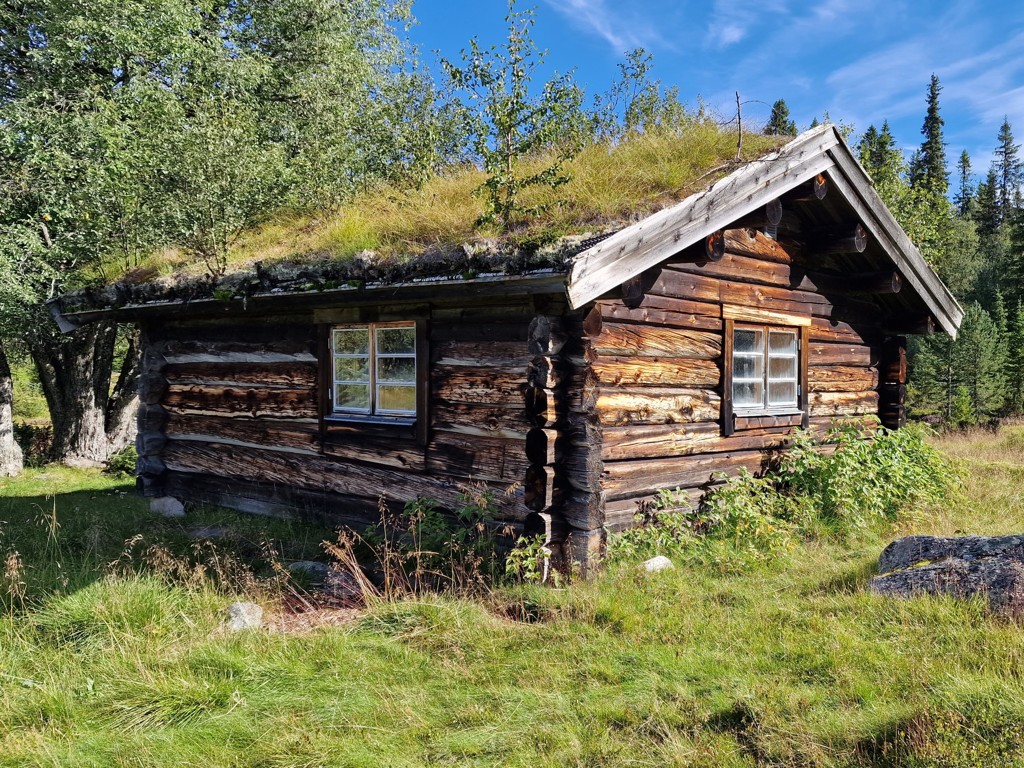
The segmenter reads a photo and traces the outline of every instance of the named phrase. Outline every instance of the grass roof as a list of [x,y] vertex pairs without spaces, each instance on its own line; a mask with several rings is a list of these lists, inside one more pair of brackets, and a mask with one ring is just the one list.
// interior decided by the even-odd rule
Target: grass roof
[[[464,167],[434,178],[415,189],[384,186],[365,191],[337,209],[280,217],[243,234],[229,254],[226,278],[212,279],[202,262],[174,249],[157,254],[121,281],[116,299],[95,294],[89,304],[124,304],[160,299],[245,295],[272,287],[288,290],[317,290],[349,281],[392,282],[416,276],[461,275],[492,271],[515,273],[541,267],[564,267],[584,238],[617,230],[709,186],[738,167],[781,146],[785,139],[745,133],[741,160],[736,161],[736,132],[723,130],[710,121],[695,121],[682,129],[636,134],[614,144],[590,144],[564,167],[571,179],[559,188],[531,187],[520,195],[523,206],[543,206],[543,215],[519,222],[509,232],[477,227],[484,201],[477,193],[486,176],[476,167]],[[533,164],[543,168],[543,157]]]

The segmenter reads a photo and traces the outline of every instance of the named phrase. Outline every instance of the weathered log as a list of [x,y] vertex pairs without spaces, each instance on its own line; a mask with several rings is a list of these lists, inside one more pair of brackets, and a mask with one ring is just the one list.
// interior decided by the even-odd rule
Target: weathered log
[[426,469],[433,474],[509,483],[515,483],[522,477],[529,465],[522,440],[463,435],[435,430],[433,438],[427,447]]
[[183,414],[170,415],[165,428],[166,434],[171,437],[204,436],[212,441],[222,440],[269,446],[278,446],[311,452],[316,452],[319,446],[318,427],[315,421],[299,422],[287,420],[236,418]]
[[[219,342],[191,340],[186,341],[174,340],[166,343],[164,356],[168,364],[205,363],[243,363],[260,364],[279,362],[316,362],[314,341],[289,340],[255,343],[224,341]],[[239,327],[235,324],[231,324],[232,330]]]
[[884,383],[907,383],[907,361],[906,338],[901,336],[887,338],[881,346],[880,378]]
[[901,405],[905,403],[907,392],[907,385],[899,383],[882,383],[877,387],[881,404],[888,405]]
[[556,544],[564,541],[569,532],[569,526],[561,515],[544,512],[531,512],[525,519],[523,525],[523,534],[528,537],[543,536],[546,544]]
[[136,471],[139,476],[158,477],[167,471],[168,467],[164,459],[160,456],[139,456],[136,463]]
[[875,389],[878,385],[878,370],[874,368],[854,366],[833,366],[815,365],[808,368],[808,387],[811,392],[846,392],[869,391]]
[[555,487],[555,473],[551,468],[539,465],[531,465],[526,470],[523,483],[524,493],[524,504],[533,511],[541,511],[556,502]]
[[554,425],[558,420],[558,415],[556,407],[556,396],[553,390],[537,387],[527,387],[524,392],[525,410],[528,420],[533,427],[548,427]]
[[528,338],[528,326],[526,318],[515,318],[498,320],[491,319],[472,322],[459,321],[439,322],[432,322],[430,326],[430,336],[433,341],[442,342],[450,341],[463,342],[495,341],[508,342],[526,342]]
[[881,334],[880,330],[871,323],[860,323],[855,325],[837,320],[827,318],[813,317],[809,332],[810,341],[820,341],[837,342],[853,344],[863,344],[871,342]]
[[603,525],[604,516],[602,494],[575,490],[570,488],[563,496],[559,509],[567,524],[574,528],[587,530],[599,528]]
[[519,371],[502,368],[481,368],[465,366],[434,365],[431,374],[432,396],[438,400],[454,403],[497,405],[519,401],[527,387],[524,375]]
[[594,572],[600,562],[601,555],[604,550],[605,536],[603,529],[589,530],[579,530],[572,527],[568,534],[563,548],[567,559],[572,564],[577,564],[580,568],[581,574],[585,577]]
[[152,405],[160,403],[168,388],[168,382],[162,372],[158,373],[142,373],[138,380],[138,391],[140,403],[147,405]]
[[708,359],[678,358],[631,358],[606,356],[595,359],[591,365],[591,369],[600,385],[645,386],[662,386],[715,387],[720,383],[721,373],[716,361]]
[[822,246],[821,251],[827,254],[843,254],[862,253],[866,250],[867,242],[867,231],[859,222],[848,235],[827,242]]
[[620,294],[623,305],[630,307],[637,307],[642,301],[644,296],[643,279],[642,275],[636,275],[626,280],[620,287]]
[[437,342],[431,339],[431,360],[433,365],[456,366],[467,366],[498,369],[524,373],[529,358],[526,343],[519,341],[503,341],[481,342],[453,341]]
[[316,393],[314,389],[271,389],[190,385],[170,385],[162,401],[163,408],[176,413],[221,414],[248,415],[253,417],[266,416],[272,418],[290,417],[299,418],[317,418],[318,408]]
[[136,449],[139,456],[156,456],[161,453],[167,441],[167,437],[163,432],[155,431],[139,431],[136,436]]
[[864,345],[844,344],[836,344],[824,342],[810,342],[809,347],[809,366],[849,366],[866,367],[878,364],[878,354],[873,348]]
[[[329,491],[374,501],[380,497],[399,503],[426,496],[437,501],[445,508],[454,508],[464,487],[464,481],[456,478],[446,478],[364,464],[356,464],[312,457],[215,443],[187,443],[171,440],[163,453],[168,470],[207,474],[215,477],[240,478],[255,482]],[[507,484],[487,484],[495,490],[494,501],[500,519],[521,520],[525,515],[522,505],[522,492],[506,494]]]
[[533,425],[528,418],[525,410],[521,404],[510,403],[506,406],[490,406],[458,403],[436,402],[431,405],[432,428],[451,431],[456,433],[497,437],[525,439],[526,434]]
[[605,426],[617,426],[639,424],[689,423],[716,420],[720,414],[720,396],[710,389],[635,389],[618,388],[600,391],[595,408],[599,422]]
[[807,283],[816,286],[819,290],[832,293],[871,295],[889,295],[899,293],[902,288],[903,282],[899,273],[891,270],[860,273],[837,273],[809,272],[806,276]]
[[598,446],[593,446],[593,450],[585,451],[567,451],[559,467],[559,471],[563,479],[571,488],[582,491],[600,492],[601,488],[601,479],[603,471],[603,461]]
[[565,344],[569,337],[561,318],[544,315],[537,315],[530,321],[527,340],[530,355],[557,355]]
[[137,423],[139,431],[160,431],[169,418],[169,414],[161,405],[148,404],[143,403],[139,405],[137,413]]
[[888,429],[899,429],[905,427],[907,422],[906,407],[901,404],[888,404],[880,403],[878,415],[881,425]]
[[814,203],[819,202],[826,197],[828,190],[828,180],[824,175],[820,174],[813,179],[789,193],[785,195],[787,202],[792,202],[796,203],[809,202]]
[[552,465],[561,458],[561,448],[558,431],[551,429],[533,428],[527,434],[525,444],[525,453],[527,460],[531,463],[541,465]]
[[723,231],[719,230],[712,233],[705,238],[704,245],[704,253],[705,259],[709,262],[717,262],[721,260],[725,253],[725,239]]
[[813,392],[809,394],[810,411],[812,416],[818,417],[825,416],[840,416],[874,414],[878,413],[878,392]]
[[736,225],[724,231],[725,239],[725,250],[727,255],[743,256],[781,264],[789,264],[793,261],[795,248],[775,238],[768,237],[763,231],[765,222],[759,218],[755,224],[746,226]]
[[528,386],[549,389],[554,389],[560,386],[566,379],[566,366],[560,359],[546,356],[537,356],[532,359],[527,370],[526,378]]
[[735,474],[743,467],[753,473],[762,473],[771,458],[762,450],[747,451],[642,460],[606,462],[604,466],[604,475],[601,482],[606,499],[613,500],[654,492],[662,488],[693,487],[714,481],[720,473]]
[[720,334],[674,328],[605,322],[601,335],[591,339],[591,348],[598,355],[641,357],[667,357],[701,359],[717,359],[722,353],[722,340]]
[[588,330],[587,335],[592,339],[600,335],[604,322],[618,322],[650,324],[661,326],[720,332],[722,328],[720,305],[655,295],[646,295],[640,307],[630,308],[616,302],[602,301],[595,305],[594,309],[587,317]]
[[296,362],[269,362],[258,364],[247,364],[216,362],[198,363],[178,363],[166,365],[163,374],[169,382],[177,385],[196,384],[211,386],[249,386],[291,388],[311,388],[317,385],[317,364],[309,362]]

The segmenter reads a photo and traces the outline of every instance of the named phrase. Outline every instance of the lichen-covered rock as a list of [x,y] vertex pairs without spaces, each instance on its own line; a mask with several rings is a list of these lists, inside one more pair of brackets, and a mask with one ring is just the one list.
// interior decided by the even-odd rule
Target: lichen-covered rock
[[251,602],[240,601],[231,604],[228,609],[229,618],[228,629],[233,632],[251,629],[259,629],[263,623],[263,610],[261,606]]
[[920,595],[944,595],[960,598],[984,598],[993,612],[1017,619],[1024,618],[1024,535],[996,537],[951,537],[911,536],[893,542],[880,555],[878,568],[881,574],[871,580],[870,589],[877,594],[900,597]]
[[992,537],[969,536],[965,537],[940,537],[922,535],[905,537],[893,542],[883,550],[879,558],[878,571],[883,574],[911,567],[919,563],[940,561],[949,558],[956,558],[967,561],[995,557],[1024,563],[1024,535],[1016,535]]
[[644,562],[642,566],[645,571],[651,573],[674,569],[674,565],[670,559],[662,555],[658,555]]

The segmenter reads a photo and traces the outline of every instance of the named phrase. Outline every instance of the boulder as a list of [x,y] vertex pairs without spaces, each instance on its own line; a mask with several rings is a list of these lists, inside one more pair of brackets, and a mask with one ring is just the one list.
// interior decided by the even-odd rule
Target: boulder
[[879,558],[878,567],[879,573],[886,573],[907,568],[923,562],[934,562],[953,557],[968,561],[992,557],[997,557],[1024,563],[1024,535],[1015,535],[991,537],[972,536],[962,537],[940,537],[919,535],[905,537],[895,541],[885,548]]
[[946,538],[926,536],[910,536],[892,543],[883,552],[879,559],[880,575],[873,578],[869,589],[879,595],[902,597],[921,595],[946,595],[958,598],[981,598],[987,600],[991,611],[1013,618],[1024,618],[1024,536]]
[[255,603],[239,601],[231,604],[228,609],[229,618],[228,629],[233,632],[251,629],[259,629],[263,623],[263,608]]

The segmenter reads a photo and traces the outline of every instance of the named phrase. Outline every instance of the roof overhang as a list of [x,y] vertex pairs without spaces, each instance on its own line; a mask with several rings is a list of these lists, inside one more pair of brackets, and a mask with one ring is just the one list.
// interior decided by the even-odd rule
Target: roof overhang
[[622,283],[667,259],[820,174],[824,174],[861,219],[862,224],[896,266],[908,285],[924,302],[940,327],[954,338],[964,314],[962,308],[921,255],[876,192],[869,177],[835,127],[829,124],[805,132],[778,150],[744,166],[704,190],[693,195],[626,228],[577,255],[570,270],[567,289],[570,304],[576,309],[617,288]]

